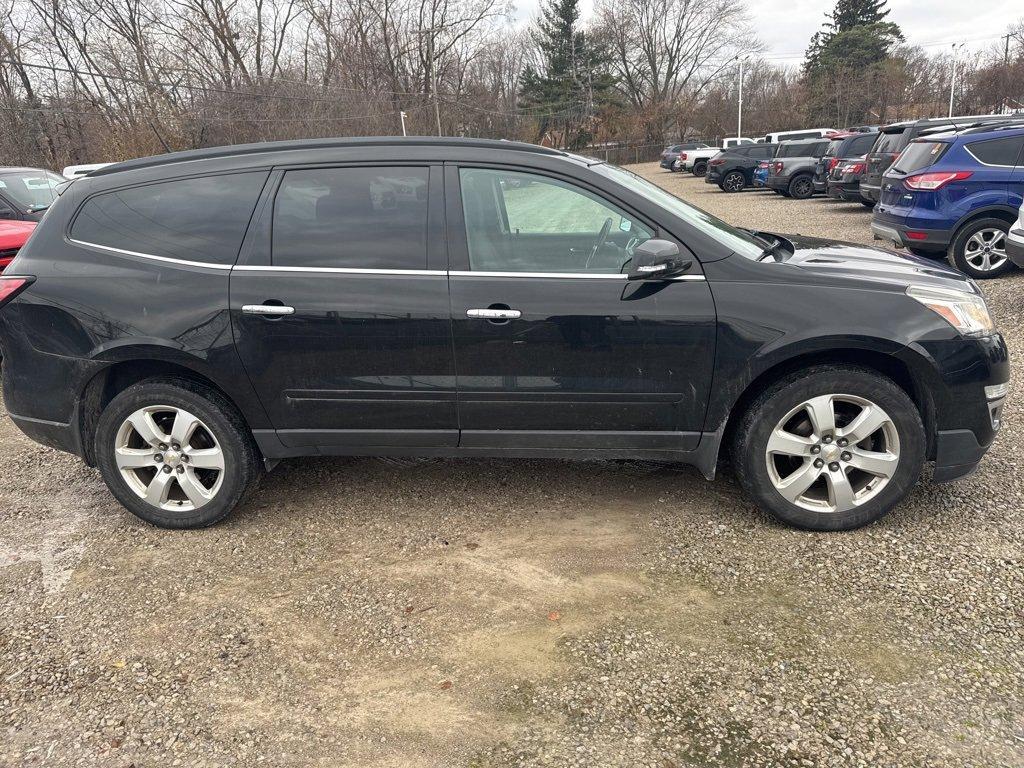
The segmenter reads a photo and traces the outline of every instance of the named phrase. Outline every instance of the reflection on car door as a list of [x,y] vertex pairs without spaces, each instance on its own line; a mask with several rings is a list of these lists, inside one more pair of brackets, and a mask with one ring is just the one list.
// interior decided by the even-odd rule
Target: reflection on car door
[[288,446],[319,446],[323,450],[394,445],[454,447],[459,439],[443,231],[441,167],[376,165],[293,169],[278,173],[275,198],[264,203],[231,283],[231,306],[237,348],[282,443]]
[[449,166],[446,170],[446,196],[452,269],[450,281],[462,446],[469,448],[631,448],[641,451],[691,450],[698,442],[708,396],[715,341],[715,315],[710,292],[697,264],[684,279],[626,282],[631,249],[659,233],[656,226],[575,182],[554,176],[493,169]]

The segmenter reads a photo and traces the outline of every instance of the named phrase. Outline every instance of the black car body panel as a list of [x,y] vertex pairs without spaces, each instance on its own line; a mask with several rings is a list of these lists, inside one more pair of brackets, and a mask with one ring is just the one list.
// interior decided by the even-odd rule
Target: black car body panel
[[[594,161],[539,148],[489,141],[366,139],[286,143],[236,151],[201,151],[113,166],[71,184],[7,272],[37,279],[0,311],[5,401],[14,421],[34,440],[93,460],[90,438],[96,402],[121,377],[180,370],[208,381],[236,405],[267,460],[318,454],[409,454],[660,458],[688,462],[712,477],[728,419],[767,376],[806,361],[866,360],[904,372],[930,432],[930,455],[968,472],[992,440],[993,428],[983,387],[1008,380],[1007,350],[1000,336],[966,340],[936,314],[904,294],[911,283],[973,291],[963,275],[933,263],[860,246],[792,236],[792,253],[755,259],[739,255],[713,230],[618,181]],[[691,266],[681,277],[626,280],[622,272],[591,275],[472,269],[461,175],[469,171],[520,173],[577,189],[623,211],[630,221],[607,234],[612,242],[626,242],[638,226],[677,245]],[[424,184],[381,191],[379,202],[386,210],[400,193],[416,200],[425,222],[422,252],[397,254],[417,267],[287,267],[274,260],[272,222],[289,172],[362,168],[416,169]],[[167,181],[247,173],[252,192],[251,214],[236,252],[220,252],[207,264],[85,243],[70,237],[86,203],[105,194]],[[394,255],[389,239],[373,232],[363,254],[370,265]],[[495,306],[522,312],[514,321],[477,319],[466,312]],[[546,235],[516,231],[509,236],[544,245]],[[567,248],[567,258],[589,263],[594,254]],[[250,314],[252,306],[294,310],[286,314]],[[978,446],[976,459],[964,461],[964,444]],[[310,249],[314,233],[294,245]]]
[[871,148],[874,142],[874,134],[861,132],[839,138],[833,138],[826,152],[818,161],[815,167],[814,182],[814,190],[819,193],[827,192],[828,184],[833,172],[847,161],[864,156]]

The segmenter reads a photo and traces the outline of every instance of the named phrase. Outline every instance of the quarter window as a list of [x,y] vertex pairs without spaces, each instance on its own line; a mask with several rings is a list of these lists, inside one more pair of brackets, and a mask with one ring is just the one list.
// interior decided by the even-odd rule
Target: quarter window
[[1022,148],[1024,148],[1024,135],[1015,136],[976,142],[968,144],[969,151],[981,162],[989,165],[1004,166],[1014,166],[1018,164]]
[[428,169],[419,167],[343,167],[295,170],[285,174],[275,200],[273,217],[272,260],[275,266],[389,269],[424,269],[426,265]]
[[460,180],[471,269],[479,271],[614,273],[624,272],[636,246],[653,237],[653,232],[624,211],[586,190],[556,179],[533,174],[480,169],[460,169]]
[[219,264],[234,264],[250,218],[267,176],[266,172],[243,173],[184,179],[126,188],[96,195],[87,200],[73,222],[70,235],[75,240],[122,250],[180,260]]

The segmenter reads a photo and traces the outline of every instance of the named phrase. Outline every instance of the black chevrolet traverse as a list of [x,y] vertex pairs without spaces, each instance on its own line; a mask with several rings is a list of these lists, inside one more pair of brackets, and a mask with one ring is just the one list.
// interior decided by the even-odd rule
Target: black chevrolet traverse
[[317,455],[397,455],[655,459],[692,464],[711,479],[723,454],[730,451],[738,480],[759,506],[792,525],[819,530],[849,529],[877,519],[904,498],[930,460],[936,482],[970,474],[995,437],[1008,378],[1007,349],[976,286],[959,273],[936,263],[873,248],[731,226],[620,167],[546,148],[500,141],[379,138],[270,143],[176,153],[109,166],[68,185],[0,281],[0,336],[5,400],[10,416],[29,437],[97,465],[114,496],[135,515],[162,527],[199,527],[219,521],[282,458]]

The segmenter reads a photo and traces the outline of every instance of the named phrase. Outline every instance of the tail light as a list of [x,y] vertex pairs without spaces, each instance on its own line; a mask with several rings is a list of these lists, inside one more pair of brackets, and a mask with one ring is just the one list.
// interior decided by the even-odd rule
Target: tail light
[[931,191],[937,190],[952,182],[966,179],[972,176],[973,172],[969,171],[952,171],[948,172],[934,172],[919,174],[907,177],[903,180],[903,184],[909,189]]
[[2,307],[21,292],[34,281],[35,277],[25,276],[14,277],[0,276],[0,307]]
[[827,167],[827,171],[833,170],[839,162],[839,158],[835,157],[829,159]]
[[761,169],[765,169],[769,167],[769,163],[767,161],[763,161],[758,163],[758,168]]
[[784,168],[784,163],[780,161],[776,161],[772,163],[772,167],[773,171],[776,175],[781,173]]
[[722,165],[724,165],[725,161],[724,159],[713,159],[709,161],[709,165],[717,166]]
[[864,173],[865,169],[865,162],[858,162],[857,163],[847,164],[843,169],[843,173],[850,173],[857,174]]
[[685,160],[687,159],[687,154],[685,153],[680,153],[679,155],[679,159],[684,161]]

